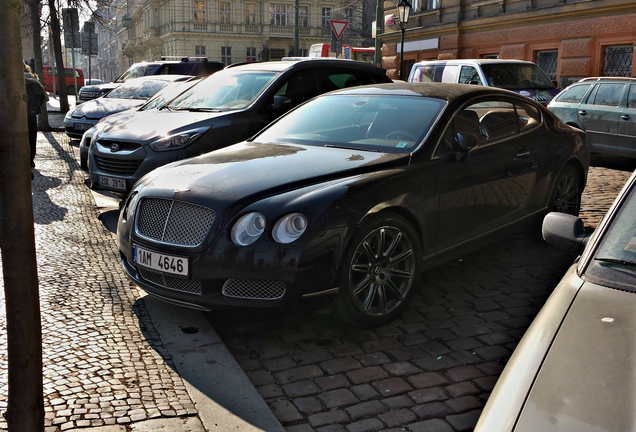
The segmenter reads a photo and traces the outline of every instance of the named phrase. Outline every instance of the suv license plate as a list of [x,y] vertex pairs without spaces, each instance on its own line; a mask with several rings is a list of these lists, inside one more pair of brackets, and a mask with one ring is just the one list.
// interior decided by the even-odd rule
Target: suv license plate
[[122,191],[126,191],[126,183],[125,179],[118,178],[105,176],[99,176],[98,181],[99,179],[99,185],[106,188],[118,190]]
[[189,263],[188,258],[174,256],[146,250],[135,246],[133,249],[133,254],[134,262],[141,266],[160,272],[173,274],[188,277]]

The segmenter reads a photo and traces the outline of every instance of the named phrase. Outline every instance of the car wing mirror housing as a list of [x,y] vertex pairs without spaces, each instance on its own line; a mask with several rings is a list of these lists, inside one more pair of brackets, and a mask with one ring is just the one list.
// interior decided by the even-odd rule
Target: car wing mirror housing
[[582,253],[588,241],[590,234],[586,233],[583,221],[579,218],[575,216],[558,212],[550,212],[545,216],[542,227],[542,234],[545,241],[558,248],[564,251],[578,255]]
[[279,95],[275,96],[273,102],[271,106],[271,110],[276,110],[289,107],[291,104],[291,100],[289,97],[283,96],[277,96]]

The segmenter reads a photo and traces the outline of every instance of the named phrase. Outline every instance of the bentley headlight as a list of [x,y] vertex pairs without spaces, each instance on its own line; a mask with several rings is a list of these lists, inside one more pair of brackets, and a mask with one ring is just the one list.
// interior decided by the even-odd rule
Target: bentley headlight
[[263,233],[265,229],[266,221],[264,216],[257,212],[252,212],[241,217],[233,226],[231,232],[231,238],[234,244],[241,246],[246,246],[255,242]]
[[149,144],[152,149],[159,152],[181,149],[191,144],[200,136],[210,128],[209,125],[208,127],[200,128],[167,136],[157,140]]
[[307,219],[303,214],[297,213],[293,213],[285,216],[276,222],[272,231],[272,236],[276,242],[284,244],[291,243],[300,237],[305,231],[307,227]]

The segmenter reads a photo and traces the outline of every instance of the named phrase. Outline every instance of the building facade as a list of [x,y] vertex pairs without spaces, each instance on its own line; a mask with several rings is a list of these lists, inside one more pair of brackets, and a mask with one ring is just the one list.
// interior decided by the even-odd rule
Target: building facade
[[[537,63],[560,88],[585,76],[636,76],[633,53],[636,40],[636,0],[412,0],[412,10],[406,30],[403,57],[407,75],[413,63],[425,60],[442,59],[494,58],[528,60]],[[383,65],[393,79],[398,77],[401,31],[398,24],[395,3],[384,2],[384,22],[393,24],[386,25],[382,38],[382,51]]]
[[[114,79],[134,62],[157,60],[164,56],[179,57],[203,57],[228,64],[248,61],[275,60],[294,54],[295,2],[251,0],[228,1],[218,0],[115,0],[109,11],[105,11],[108,25],[98,27],[99,54],[96,60],[101,78],[107,81]],[[368,0],[330,1],[313,0],[299,2],[299,56],[306,56],[311,45],[317,43],[330,43],[332,30],[329,19],[349,20],[349,25],[341,42],[356,46],[370,37],[371,29],[369,10],[373,11],[375,6],[367,7]]]

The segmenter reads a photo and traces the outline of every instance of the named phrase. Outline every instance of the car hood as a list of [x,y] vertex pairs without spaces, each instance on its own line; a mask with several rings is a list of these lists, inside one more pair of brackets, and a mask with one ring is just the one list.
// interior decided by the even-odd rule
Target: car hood
[[514,431],[518,432],[541,431],[592,431],[615,432],[636,430],[636,338],[636,293],[616,290],[585,282],[581,288],[567,314],[538,374]]
[[285,144],[243,142],[225,148],[159,168],[142,178],[141,184],[178,191],[183,190],[212,190],[244,200],[246,204],[250,201],[308,185],[375,170],[382,164],[408,164],[409,154],[394,154],[346,149]]
[[170,134],[177,133],[204,126],[208,126],[212,124],[212,120],[220,116],[225,116],[227,112],[214,113],[179,111],[157,110],[148,110],[135,113],[134,117],[126,117],[111,123],[100,132],[100,138],[105,139],[128,141],[133,141],[143,145],[156,139]]
[[131,99],[105,98],[97,98],[83,103],[75,108],[71,115],[74,118],[79,118],[84,117],[92,119],[99,119],[108,115],[129,109],[139,107],[145,103],[145,100]]

